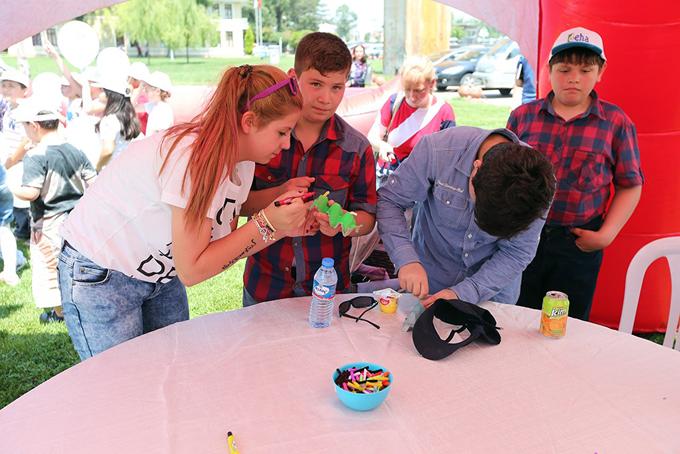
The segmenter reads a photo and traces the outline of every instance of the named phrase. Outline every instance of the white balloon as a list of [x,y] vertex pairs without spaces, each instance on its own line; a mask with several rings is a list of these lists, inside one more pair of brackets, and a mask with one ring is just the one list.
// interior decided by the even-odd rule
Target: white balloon
[[97,56],[96,65],[98,72],[101,77],[112,78],[120,78],[124,80],[127,80],[130,64],[127,54],[118,48],[114,47],[109,47],[101,50]]
[[99,50],[99,40],[95,31],[91,26],[84,22],[78,21],[70,21],[63,25],[59,30],[57,34],[57,43],[60,52],[67,61],[76,67],[81,70],[93,62]]
[[42,105],[46,105],[54,107],[58,107],[61,103],[63,96],[61,92],[61,79],[56,73],[45,72],[37,75],[33,80],[31,85],[32,95],[31,97],[39,101]]

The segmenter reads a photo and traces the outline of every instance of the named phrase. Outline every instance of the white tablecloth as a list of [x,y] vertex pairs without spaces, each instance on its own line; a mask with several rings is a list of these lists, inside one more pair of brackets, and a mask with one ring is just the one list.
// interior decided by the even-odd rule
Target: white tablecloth
[[[570,318],[566,337],[559,340],[545,338],[536,331],[540,312],[518,307],[484,303],[503,328],[500,346],[473,344],[438,362],[425,360],[414,349],[410,333],[400,331],[404,313],[388,315],[374,309],[365,316],[381,325],[382,329],[336,315],[329,329],[313,329],[307,325],[308,298],[269,302],[246,309],[200,317],[129,341],[61,373],[0,411],[0,453],[226,453],[226,431],[233,431],[242,454],[265,453],[369,452],[392,453],[680,453],[680,354],[651,342]],[[331,376],[337,366],[359,360],[375,362],[389,369],[394,375],[393,390],[382,406],[364,414],[347,409],[335,397]],[[403,297],[400,312],[415,301]]]

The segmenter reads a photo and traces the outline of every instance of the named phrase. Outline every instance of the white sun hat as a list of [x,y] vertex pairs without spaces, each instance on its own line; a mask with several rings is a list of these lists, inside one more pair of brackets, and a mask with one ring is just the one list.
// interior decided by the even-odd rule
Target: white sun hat
[[103,77],[97,84],[97,86],[110,91],[129,97],[130,95],[130,91],[128,83],[126,79],[120,76],[116,77]]
[[40,121],[59,120],[58,109],[43,100],[40,100],[34,97],[29,97],[31,98],[22,99],[18,106],[11,114],[12,118],[17,122],[29,122]]
[[149,75],[149,71],[147,66],[142,62],[133,62],[130,66],[128,73],[128,76],[141,81],[145,80]]
[[171,82],[170,77],[166,73],[159,71],[155,71],[151,73],[150,72],[149,76],[142,80],[148,85],[157,88],[166,92],[171,93],[173,88]]
[[23,85],[24,87],[28,87],[30,84],[30,79],[22,72],[15,69],[10,68],[3,72],[1,77],[0,75],[0,80],[5,81],[5,80],[10,81],[16,82]]

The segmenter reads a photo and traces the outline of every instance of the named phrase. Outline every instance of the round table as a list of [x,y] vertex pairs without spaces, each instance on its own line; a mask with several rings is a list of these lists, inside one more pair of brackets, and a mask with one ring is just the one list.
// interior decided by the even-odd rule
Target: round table
[[[415,298],[405,295],[396,314],[382,314],[377,308],[364,315],[382,327],[335,316],[330,329],[312,329],[307,322],[309,297],[268,302],[241,310],[200,317],[133,339],[64,371],[0,410],[0,453],[226,453],[226,431],[232,431],[242,454],[339,452],[424,453],[452,452],[559,453],[680,452],[680,353],[640,338],[569,318],[566,337],[555,341],[538,334],[539,311],[485,302],[502,328],[502,344],[495,346],[473,343],[441,361],[429,361],[419,355],[401,325]],[[345,408],[336,398],[331,378],[336,366],[362,360],[378,363],[394,373],[393,390],[381,407],[363,414]]]

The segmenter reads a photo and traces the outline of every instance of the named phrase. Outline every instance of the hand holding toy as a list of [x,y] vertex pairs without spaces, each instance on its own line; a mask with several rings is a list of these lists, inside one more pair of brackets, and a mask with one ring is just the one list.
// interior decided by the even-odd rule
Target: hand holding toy
[[330,226],[335,230],[341,224],[343,236],[348,236],[355,230],[361,227],[356,224],[356,213],[344,210],[340,205],[328,199],[328,192],[325,192],[314,200],[313,205],[320,213],[327,214]]

